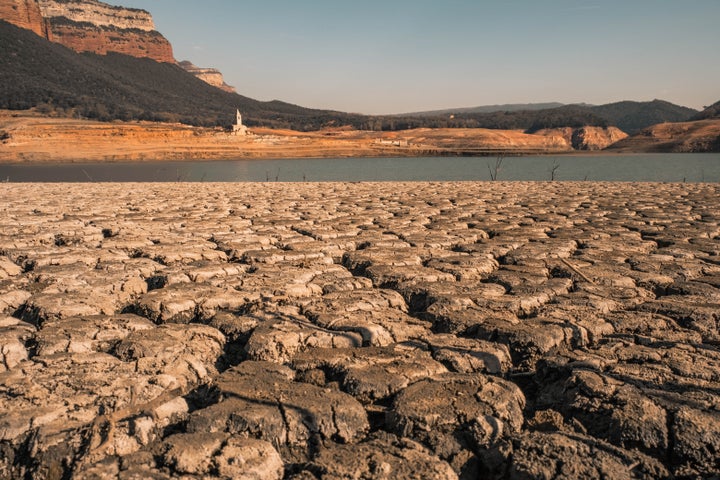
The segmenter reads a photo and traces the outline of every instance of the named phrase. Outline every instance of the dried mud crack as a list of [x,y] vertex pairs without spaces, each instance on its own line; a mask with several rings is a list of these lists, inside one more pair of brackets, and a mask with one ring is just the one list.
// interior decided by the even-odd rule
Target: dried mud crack
[[491,183],[229,184],[5,184],[0,205],[0,477],[11,479],[150,479],[491,478],[713,478],[720,470],[720,186],[707,184]]

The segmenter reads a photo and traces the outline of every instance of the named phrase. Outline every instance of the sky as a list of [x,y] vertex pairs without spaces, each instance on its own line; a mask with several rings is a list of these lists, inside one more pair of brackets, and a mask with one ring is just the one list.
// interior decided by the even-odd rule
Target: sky
[[656,98],[698,109],[720,100],[720,0],[260,0],[105,0],[112,4],[144,9],[152,13],[157,29],[172,43],[176,60],[189,60],[198,66],[218,68],[240,94],[260,100],[280,100],[308,107],[369,114],[390,114],[497,104],[554,102],[602,104],[625,100],[648,101]]

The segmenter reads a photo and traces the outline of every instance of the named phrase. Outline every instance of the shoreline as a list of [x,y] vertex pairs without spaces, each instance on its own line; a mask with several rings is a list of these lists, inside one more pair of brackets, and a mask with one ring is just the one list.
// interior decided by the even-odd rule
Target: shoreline
[[54,165],[88,165],[111,164],[153,164],[174,163],[256,161],[307,160],[375,159],[400,159],[433,158],[466,158],[491,159],[500,157],[505,158],[544,157],[642,157],[662,155],[712,155],[716,152],[676,153],[667,153],[663,152],[653,153],[641,152],[625,153],[614,151],[598,151],[542,152],[498,152],[494,153],[469,155],[453,154],[404,155],[400,154],[374,155],[359,155],[333,156],[329,154],[325,156],[287,156],[283,157],[265,156],[243,156],[235,158],[153,158],[131,159],[114,158],[110,159],[60,159],[6,160],[0,158],[0,165],[9,166]]
[[587,151],[574,149],[569,145],[568,129],[549,130],[534,134],[510,130],[466,129],[421,129],[387,132],[360,131],[338,128],[311,132],[250,128],[250,135],[235,135],[222,129],[147,122],[102,122],[41,116],[31,112],[0,111],[0,164],[30,164],[113,162],[145,162],[300,158],[483,157],[543,155],[611,155],[615,153],[597,149]]

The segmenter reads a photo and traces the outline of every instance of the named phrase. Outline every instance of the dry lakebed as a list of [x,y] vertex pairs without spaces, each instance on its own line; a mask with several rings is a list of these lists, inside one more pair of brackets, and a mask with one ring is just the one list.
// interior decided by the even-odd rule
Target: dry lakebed
[[38,479],[442,479],[717,478],[720,465],[720,184],[541,182],[389,183],[324,183],[2,184],[0,225],[0,479]]

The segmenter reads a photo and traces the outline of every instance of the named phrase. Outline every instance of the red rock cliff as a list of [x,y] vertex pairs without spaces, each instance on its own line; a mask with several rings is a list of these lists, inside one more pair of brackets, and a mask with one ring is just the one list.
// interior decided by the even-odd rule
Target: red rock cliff
[[48,34],[47,23],[43,17],[38,4],[36,0],[0,0],[0,18],[19,27],[30,30],[43,37],[48,38]]
[[151,15],[147,11],[136,9],[113,6],[96,0],[0,0],[0,18],[23,28],[29,29],[50,40],[64,45],[78,52],[91,52],[104,55],[110,52],[115,52],[138,57],[147,57],[160,62],[175,63],[171,45],[155,28]]
[[64,19],[50,19],[50,28],[54,41],[62,44],[78,52],[91,52],[103,55],[112,52],[138,57],[147,57],[159,62],[174,63],[172,48],[168,41],[159,33],[155,31],[129,30],[117,29],[110,27],[102,27],[68,21]]

